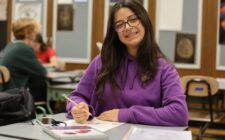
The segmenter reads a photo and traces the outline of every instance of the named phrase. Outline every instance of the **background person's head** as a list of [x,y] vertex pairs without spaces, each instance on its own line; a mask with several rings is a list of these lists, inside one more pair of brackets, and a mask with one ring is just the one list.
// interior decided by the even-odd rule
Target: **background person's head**
[[12,29],[15,39],[20,40],[26,40],[24,41],[30,45],[31,42],[36,38],[36,34],[40,31],[40,26],[38,22],[34,19],[28,18],[21,18],[17,20],[13,23],[13,25]]
[[36,37],[34,41],[33,46],[32,46],[35,51],[36,52],[40,52],[41,51],[42,52],[46,50],[47,46],[43,39],[42,35],[39,33],[36,35]]

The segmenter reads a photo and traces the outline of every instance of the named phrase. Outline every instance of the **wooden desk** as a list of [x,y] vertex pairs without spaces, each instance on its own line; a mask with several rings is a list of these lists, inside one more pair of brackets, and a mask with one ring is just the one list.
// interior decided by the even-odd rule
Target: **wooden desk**
[[[0,135],[2,134],[14,137],[21,137],[22,139],[37,140],[54,140],[54,138],[53,138],[44,132],[42,130],[41,126],[34,121],[34,125],[30,125],[32,124],[29,122],[17,123],[0,127]],[[121,140],[132,125],[133,126],[143,128],[149,128],[162,129],[169,130],[182,131],[186,129],[188,127],[169,127],[159,126],[143,125],[126,123],[124,124],[119,126],[115,128],[109,130],[105,132],[108,135],[109,139],[107,140]],[[62,114],[57,114],[52,116],[55,120],[62,121],[63,121],[67,120],[65,116],[65,113],[60,113]],[[0,136],[1,139],[4,136]],[[7,138],[6,136],[6,140],[8,140]]]

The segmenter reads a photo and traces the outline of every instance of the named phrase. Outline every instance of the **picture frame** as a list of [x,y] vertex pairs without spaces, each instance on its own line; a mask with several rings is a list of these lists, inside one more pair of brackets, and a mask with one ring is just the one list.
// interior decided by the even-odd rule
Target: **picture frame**
[[225,69],[225,61],[224,63],[225,56],[223,55],[225,52],[225,0],[218,0],[218,13],[217,24],[218,22],[217,27],[217,45],[216,45],[217,47],[216,52],[217,50],[216,55],[216,70],[220,70],[224,71]]
[[196,34],[181,33],[177,33],[176,36],[176,41],[175,45],[176,43],[175,50],[175,59],[174,57],[175,63],[181,63],[194,64],[196,55],[195,56],[196,44]]
[[[201,67],[201,59],[202,37],[202,24],[203,4],[203,0],[194,1],[178,0],[174,0],[169,1],[169,3],[170,7],[166,7],[168,8],[162,10],[161,8],[164,8],[168,1],[161,0],[157,0],[156,5],[156,28],[155,33],[156,31],[156,40],[161,50],[170,61],[173,62],[176,67],[176,68],[187,69],[200,69]],[[178,33],[187,34],[194,34],[196,39],[195,40],[195,44],[192,52],[194,56],[186,58],[180,57],[176,50],[178,49],[176,43],[178,43],[177,36]],[[168,19],[162,21],[161,12],[162,11],[168,15],[174,15],[178,14],[173,12],[180,11],[181,15],[178,16],[178,18],[174,18],[173,22],[167,21]],[[177,1],[179,1],[179,5],[180,7],[176,9],[178,10],[173,11],[173,6],[177,6]],[[194,40],[190,40],[187,42],[191,42]],[[165,26],[161,26],[159,25],[167,25]],[[192,10],[190,13],[190,9]],[[178,26],[173,26],[176,25]]]
[[36,20],[40,23],[41,27],[41,31],[40,31],[44,39],[46,38],[46,30],[47,8],[47,0],[13,0],[12,9],[12,16],[13,14],[12,21],[18,20],[16,19],[27,17],[32,18]]
[[73,5],[71,4],[60,4],[58,5],[57,18],[58,16],[57,21],[57,30],[62,31],[60,30],[72,31],[73,29],[73,22],[74,12]]
[[[54,18],[53,25],[53,47],[55,50],[58,58],[62,61],[66,63],[76,63],[87,64],[90,62],[91,58],[91,42],[92,22],[92,15],[93,1],[91,0],[56,0],[56,2],[54,2],[53,13]],[[67,7],[69,7],[67,14],[70,19],[69,24],[63,27],[61,22],[60,24],[59,16],[58,12],[62,12],[57,8],[60,8],[60,6]]]
[[219,12],[219,20],[218,24],[219,30],[219,44],[224,44],[225,46],[225,0],[218,0],[220,1]]

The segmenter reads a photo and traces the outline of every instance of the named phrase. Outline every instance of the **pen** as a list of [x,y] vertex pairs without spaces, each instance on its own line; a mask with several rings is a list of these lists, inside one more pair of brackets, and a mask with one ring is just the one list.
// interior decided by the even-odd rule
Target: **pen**
[[[77,105],[77,103],[69,98],[64,94],[62,96],[64,97],[69,101],[75,105]],[[90,115],[91,117],[92,115],[92,114],[86,110],[83,110]]]

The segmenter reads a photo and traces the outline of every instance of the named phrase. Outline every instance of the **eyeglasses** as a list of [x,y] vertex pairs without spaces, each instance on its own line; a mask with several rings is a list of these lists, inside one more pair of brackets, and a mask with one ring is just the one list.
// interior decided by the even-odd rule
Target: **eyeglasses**
[[140,23],[139,19],[136,15],[132,15],[130,16],[129,16],[127,21],[120,20],[115,23],[115,28],[116,32],[119,32],[117,33],[122,32],[125,30],[126,26],[127,23],[130,27],[135,27],[136,26]]

